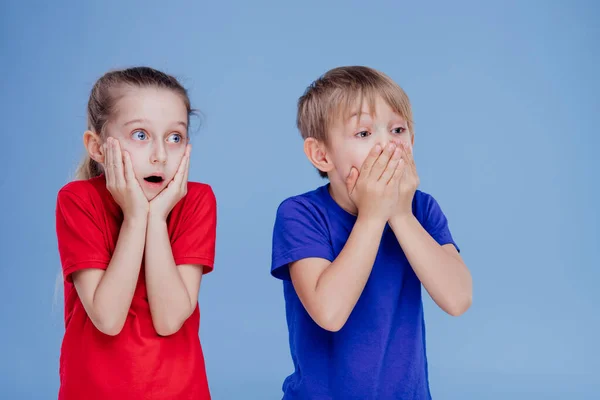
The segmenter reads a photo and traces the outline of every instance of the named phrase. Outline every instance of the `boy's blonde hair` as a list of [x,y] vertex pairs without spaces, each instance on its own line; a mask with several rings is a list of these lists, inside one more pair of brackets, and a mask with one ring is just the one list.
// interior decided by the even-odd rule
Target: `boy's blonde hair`
[[[297,126],[303,138],[313,138],[327,145],[328,141],[328,132],[332,125],[341,118],[347,119],[358,99],[362,105],[365,100],[370,109],[374,109],[375,100],[379,95],[393,110],[407,121],[409,133],[414,134],[412,112],[409,98],[400,86],[384,73],[365,66],[346,66],[332,69],[316,80],[309,86],[298,101],[297,118]],[[327,177],[326,173],[319,171],[321,177]]]

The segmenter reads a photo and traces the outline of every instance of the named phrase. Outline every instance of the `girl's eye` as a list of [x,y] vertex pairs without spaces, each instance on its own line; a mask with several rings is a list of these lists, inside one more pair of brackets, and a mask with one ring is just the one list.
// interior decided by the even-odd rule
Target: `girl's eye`
[[360,138],[365,138],[371,135],[370,134],[368,131],[360,131],[362,132],[358,132],[355,136],[359,137]]
[[132,133],[132,138],[135,140],[142,140],[142,141],[147,139],[147,134],[143,131],[136,131]]
[[407,130],[403,127],[398,127],[393,129],[393,133],[400,134],[404,133]]
[[183,140],[182,135],[178,134],[172,134],[168,137],[167,141],[170,142],[175,143],[179,143]]

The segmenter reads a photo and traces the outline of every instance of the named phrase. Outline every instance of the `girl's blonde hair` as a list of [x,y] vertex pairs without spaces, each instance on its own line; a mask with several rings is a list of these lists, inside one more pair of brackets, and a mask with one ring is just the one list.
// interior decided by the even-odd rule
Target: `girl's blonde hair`
[[[153,87],[171,90],[180,95],[186,107],[188,115],[188,127],[190,117],[193,113],[187,91],[178,81],[175,77],[149,67],[135,67],[126,69],[110,71],[97,80],[91,91],[87,107],[87,129],[98,134],[104,140],[105,126],[115,112],[115,106],[119,98],[119,90],[128,87],[144,88]],[[77,180],[86,180],[103,174],[102,165],[90,158],[87,152],[77,168],[75,175]]]

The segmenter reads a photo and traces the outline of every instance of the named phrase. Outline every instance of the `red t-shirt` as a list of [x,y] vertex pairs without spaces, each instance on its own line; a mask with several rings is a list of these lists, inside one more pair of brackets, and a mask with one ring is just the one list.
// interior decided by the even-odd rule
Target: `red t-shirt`
[[[210,399],[203,354],[199,338],[199,306],[176,334],[165,337],[157,335],[152,323],[145,282],[143,263],[129,313],[122,331],[116,336],[105,335],[95,327],[84,309],[72,281],[72,273],[85,268],[107,268],[115,248],[123,217],[121,210],[107,190],[104,175],[90,180],[70,182],[57,193],[56,224],[59,251],[65,279],[65,333],[60,354],[60,381],[59,400],[107,400]],[[199,264],[204,266],[204,273],[212,272],[215,252],[216,218],[216,201],[211,187],[205,184],[189,182],[187,195],[173,208],[167,222],[175,264]]]

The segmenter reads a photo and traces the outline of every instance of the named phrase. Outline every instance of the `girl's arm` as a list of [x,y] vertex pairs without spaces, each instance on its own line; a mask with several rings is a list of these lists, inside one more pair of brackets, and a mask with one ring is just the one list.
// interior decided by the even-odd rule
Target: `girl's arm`
[[126,219],[122,225],[114,253],[106,271],[99,269],[85,269],[73,273],[73,281],[79,297],[89,317],[96,328],[105,334],[113,336],[118,334],[123,327],[129,310],[136,286],[140,270],[145,242],[146,222],[145,218]]
[[200,284],[204,269],[202,265],[176,265],[174,258],[167,226],[167,217],[175,205],[187,194],[190,146],[188,145],[180,163],[178,170],[173,179],[165,189],[155,198],[150,203],[148,225],[146,233],[145,264],[145,272],[149,303],[154,327],[158,334],[164,336],[176,333],[196,308]]
[[117,335],[123,327],[133,298],[141,266],[145,241],[149,204],[135,177],[129,153],[122,154],[117,139],[109,138],[104,146],[105,160],[104,164],[107,188],[123,212],[124,219],[113,255],[106,270],[94,269],[81,270],[73,274],[73,281],[79,297],[88,315],[96,327],[102,332],[108,335]]
[[176,333],[196,308],[203,270],[203,265],[176,265],[174,259],[165,219],[150,215],[146,237],[145,264],[146,284],[153,323],[156,331],[159,335],[166,336]]

